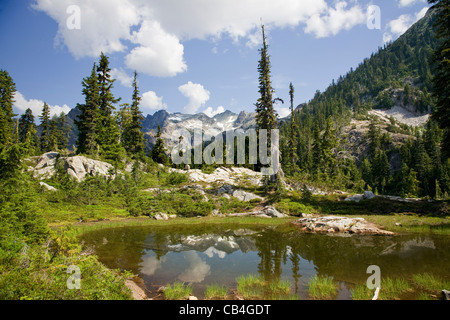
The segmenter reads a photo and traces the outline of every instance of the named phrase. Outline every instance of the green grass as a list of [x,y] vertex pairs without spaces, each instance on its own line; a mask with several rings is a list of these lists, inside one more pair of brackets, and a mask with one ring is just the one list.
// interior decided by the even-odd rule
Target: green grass
[[168,285],[164,291],[164,293],[167,299],[172,300],[180,300],[187,299],[192,293],[193,289],[191,284],[185,285],[184,283],[176,281],[178,282]]
[[309,283],[309,296],[313,299],[331,299],[337,292],[337,285],[333,278],[327,276],[317,275],[311,279]]
[[253,275],[244,275],[236,278],[237,284],[237,290],[240,295],[246,300],[255,299],[261,298],[263,296],[264,292],[265,280],[261,276]]
[[237,290],[238,294],[242,296],[243,299],[248,300],[298,300],[297,296],[291,292],[290,282],[288,281],[277,280],[273,281],[265,281],[263,277],[261,276],[251,274],[241,276],[236,279],[237,283]]
[[410,284],[406,280],[401,278],[397,278],[393,279],[393,278],[388,277],[381,280],[381,287],[379,296],[379,300],[395,300],[400,299],[401,295],[413,289]]
[[431,292],[438,293],[444,289],[446,289],[450,288],[450,282],[446,281],[439,277],[428,273],[421,273],[423,274],[419,274],[413,275],[413,283],[420,288]]
[[214,285],[216,284],[212,285],[208,285],[206,288],[205,293],[205,299],[211,300],[213,299],[222,300],[226,298],[228,293],[228,288],[224,286]]
[[368,289],[366,285],[358,285],[356,286],[349,291],[351,291],[351,295],[353,300],[372,300],[373,296],[374,296],[375,290],[372,290]]

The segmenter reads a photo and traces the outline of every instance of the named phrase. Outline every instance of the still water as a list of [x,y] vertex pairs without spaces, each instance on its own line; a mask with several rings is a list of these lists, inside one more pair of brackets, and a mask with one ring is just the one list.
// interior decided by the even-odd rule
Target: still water
[[128,227],[104,229],[87,233],[81,236],[85,246],[92,247],[102,263],[111,268],[118,268],[131,271],[143,279],[146,287],[150,292],[155,293],[159,287],[178,281],[192,284],[195,296],[202,298],[207,285],[214,284],[224,285],[231,289],[236,288],[236,278],[242,275],[261,275],[268,281],[280,279],[290,281],[292,289],[300,299],[308,299],[308,282],[317,274],[331,276],[340,284],[339,293],[333,298],[341,300],[351,299],[350,290],[354,285],[365,284],[369,276],[366,272],[369,265],[378,265],[381,270],[381,277],[399,277],[410,279],[415,274],[428,272],[449,280],[448,266],[450,261],[449,236],[415,234],[388,236],[310,234],[301,232],[293,227],[285,228],[248,226],[216,225],[204,225],[198,226],[180,225],[167,227]]

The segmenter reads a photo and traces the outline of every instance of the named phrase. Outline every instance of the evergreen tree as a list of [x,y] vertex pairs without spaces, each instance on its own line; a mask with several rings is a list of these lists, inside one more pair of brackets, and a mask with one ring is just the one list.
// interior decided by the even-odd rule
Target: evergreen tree
[[31,109],[29,107],[25,112],[25,113],[20,116],[19,123],[19,141],[22,143],[28,143],[30,148],[31,147],[38,147],[38,142],[36,134],[37,130],[36,131],[36,126],[34,122],[34,116]]
[[82,91],[85,97],[85,104],[78,104],[77,106],[81,113],[80,114],[75,122],[79,132],[77,143],[77,153],[80,154],[94,155],[98,150],[98,145],[97,141],[99,117],[99,93],[98,80],[96,70],[96,64],[94,64],[90,77],[85,78],[82,83],[83,87]]
[[40,146],[41,152],[45,153],[51,151],[50,132],[50,112],[49,107],[47,103],[44,103],[43,110],[42,108],[42,113],[39,118],[40,118],[41,122],[41,128],[42,130],[40,138]]
[[296,165],[299,158],[297,153],[298,137],[298,126],[295,120],[294,103],[294,87],[292,83],[290,83],[290,88],[289,92],[290,100],[291,120],[290,123],[290,136],[288,148],[288,158],[289,166],[291,173],[296,170],[297,165]]
[[337,161],[335,155],[335,151],[338,145],[338,142],[336,136],[336,131],[334,127],[334,123],[331,117],[328,117],[327,122],[326,128],[322,138],[321,149],[323,162],[324,162],[324,173],[330,172],[336,168],[336,163]]
[[49,125],[49,135],[48,142],[49,140],[49,145],[48,149],[54,151],[58,151],[58,125],[58,118],[55,114],[50,120]]
[[[258,130],[267,129],[267,148],[272,150],[271,131],[277,128],[277,114],[274,108],[274,102],[283,100],[276,98],[278,99],[273,99],[274,90],[271,81],[271,68],[270,57],[268,53],[268,47],[265,34],[264,26],[262,26],[263,47],[259,50],[261,57],[258,67],[259,77],[259,89],[260,97],[255,105],[256,105],[256,121]],[[264,178],[264,184],[267,186],[272,183],[278,190],[279,183],[278,182],[281,168],[276,168],[278,169],[276,174],[271,174],[270,178],[266,176]],[[281,163],[280,158],[277,158],[277,164]],[[260,136],[261,132],[259,130],[258,135]]]
[[57,135],[58,143],[58,150],[62,150],[66,149],[68,144],[69,140],[70,127],[67,125],[66,120],[66,115],[62,112],[59,117],[58,120],[58,131]]
[[390,167],[389,160],[385,152],[380,149],[376,149],[374,158],[372,162],[372,173],[374,181],[374,185],[375,185],[378,191],[384,193],[387,185],[389,181],[390,171]]
[[432,115],[432,116],[439,124],[444,131],[443,150],[442,154],[446,158],[450,157],[450,21],[450,0],[428,0],[429,3],[434,4],[433,8],[437,13],[436,22],[434,27],[436,31],[436,36],[439,41],[439,45],[434,54],[433,60],[434,64],[433,91],[436,101],[436,107]]
[[102,53],[97,71],[99,95],[99,117],[97,125],[97,142],[100,148],[100,153],[104,158],[116,161],[122,159],[126,152],[120,144],[120,131],[119,126],[113,113],[115,109],[114,104],[118,103],[121,100],[115,98],[112,92],[113,84],[115,80],[111,79],[109,61],[107,57]]
[[256,104],[256,120],[259,129],[266,129],[269,131],[276,128],[277,122],[277,114],[274,109],[274,101],[273,97],[274,91],[271,81],[271,70],[270,57],[268,53],[268,47],[264,30],[264,26],[262,26],[263,43],[263,47],[259,50],[261,57],[258,68],[259,76],[259,89],[260,97]]
[[33,116],[32,111],[29,107],[25,112],[25,113],[20,116],[19,123],[19,138],[20,142],[24,142],[26,138],[27,134],[30,130],[30,129],[34,124],[34,114]]
[[13,120],[14,115],[13,112],[14,95],[16,91],[15,83],[7,71],[0,69],[0,151],[6,146],[12,143],[14,121]]
[[142,131],[142,122],[145,118],[140,110],[139,105],[141,98],[139,95],[139,91],[137,83],[137,73],[135,70],[133,85],[134,89],[132,99],[132,103],[130,109],[130,120],[129,125],[124,128],[125,129],[123,135],[124,139],[123,144],[128,153],[136,157],[139,155],[142,155],[145,149],[144,138],[144,134]]
[[166,151],[164,141],[161,136],[162,132],[161,133],[161,128],[158,124],[158,129],[156,137],[156,141],[154,146],[151,152],[151,158],[157,163],[164,164],[168,164],[168,158],[166,154]]
[[400,175],[401,179],[399,184],[400,190],[400,195],[404,197],[414,197],[418,196],[419,182],[417,179],[417,174],[414,170],[409,168],[407,164],[403,164]]
[[361,176],[364,181],[366,184],[366,188],[369,186],[373,186],[372,166],[370,162],[367,158],[363,158],[360,168],[361,172]]
[[63,150],[67,148],[68,138],[68,131],[69,129],[66,124],[65,121],[66,118],[63,112],[59,117],[55,115],[50,121],[50,125],[49,142],[51,150],[59,151]]
[[315,173],[321,168],[322,158],[322,145],[321,132],[318,121],[316,121],[314,127],[313,137],[312,156],[312,168],[314,173]]

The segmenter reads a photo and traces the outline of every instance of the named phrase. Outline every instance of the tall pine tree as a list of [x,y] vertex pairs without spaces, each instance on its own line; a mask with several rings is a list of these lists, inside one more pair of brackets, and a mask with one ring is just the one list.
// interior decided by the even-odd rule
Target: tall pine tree
[[[274,102],[281,99],[273,99],[274,91],[271,81],[271,68],[270,57],[268,53],[268,47],[265,34],[264,26],[262,26],[263,47],[259,50],[261,56],[258,67],[259,77],[259,89],[260,97],[257,101],[256,106],[256,122],[259,130],[266,129],[267,131],[267,146],[268,150],[272,148],[271,131],[277,128],[277,114],[274,108]],[[278,187],[278,180],[281,168],[275,168],[278,169],[276,174],[272,174],[269,179],[264,179],[264,183],[268,186],[268,183],[275,183]],[[280,157],[276,162],[280,163]],[[261,133],[260,130],[258,133],[259,137]]]
[[44,103],[44,104],[41,115],[40,114],[41,126],[40,146],[41,152],[45,153],[51,151],[50,134],[50,112],[49,107],[47,103]]
[[80,154],[95,155],[98,150],[97,135],[98,137],[99,107],[99,94],[98,79],[96,71],[96,64],[94,64],[90,77],[84,78],[82,84],[84,88],[82,91],[85,97],[85,103],[76,105],[80,111],[80,114],[75,122],[79,132],[77,143],[77,153]]
[[120,131],[119,126],[113,113],[115,109],[114,104],[118,103],[121,100],[115,98],[112,92],[113,84],[115,80],[111,78],[109,63],[108,57],[107,57],[102,53],[97,71],[99,94],[99,120],[97,124],[97,129],[98,133],[97,137],[97,141],[100,148],[100,154],[106,159],[116,161],[120,161],[125,155],[125,150],[120,144]]
[[14,116],[13,111],[14,95],[16,91],[15,83],[14,83],[12,78],[6,70],[0,70],[0,151],[6,146],[12,143],[13,137],[13,131],[14,123],[13,118]]
[[136,70],[134,74],[132,103],[130,109],[130,115],[129,124],[123,127],[124,132],[122,133],[123,138],[122,143],[129,154],[134,157],[142,157],[144,153],[145,147],[144,139],[144,135],[142,131],[142,121],[145,119],[139,107],[141,99],[139,95],[139,91],[137,83],[137,73]]
[[165,144],[164,146],[164,141],[161,136],[162,132],[161,133],[161,128],[158,124],[158,129],[156,137],[156,141],[154,146],[151,152],[151,156],[153,160],[157,163],[163,164],[167,164],[168,163],[168,159],[166,153]]

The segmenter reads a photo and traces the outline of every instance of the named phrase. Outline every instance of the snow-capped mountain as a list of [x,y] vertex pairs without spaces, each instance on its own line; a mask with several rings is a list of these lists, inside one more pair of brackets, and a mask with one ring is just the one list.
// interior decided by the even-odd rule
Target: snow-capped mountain
[[195,114],[169,113],[165,110],[161,110],[152,115],[148,115],[143,124],[143,128],[149,147],[155,143],[158,126],[161,126],[162,137],[169,148],[175,143],[171,139],[174,132],[184,129],[193,134],[195,128],[201,128],[204,135],[215,136],[225,132],[240,129],[246,130],[255,127],[256,124],[255,113],[250,113],[243,111],[238,114],[228,111],[218,114],[213,117],[210,117],[203,113]]

